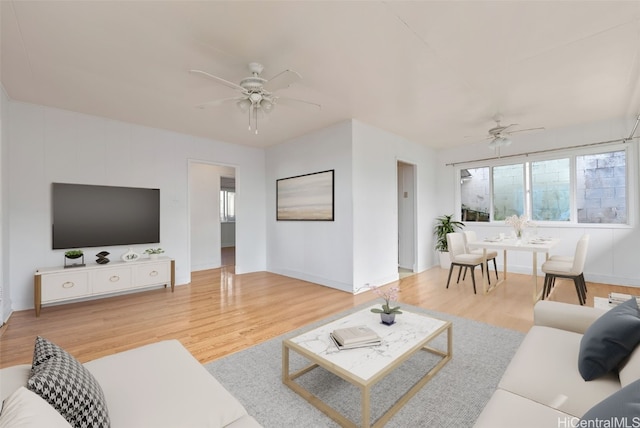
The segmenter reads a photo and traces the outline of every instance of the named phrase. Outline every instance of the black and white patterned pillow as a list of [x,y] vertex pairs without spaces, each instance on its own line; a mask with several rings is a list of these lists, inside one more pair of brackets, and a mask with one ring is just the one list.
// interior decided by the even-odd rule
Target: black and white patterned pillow
[[53,356],[57,355],[60,352],[61,348],[49,341],[39,336],[38,336],[35,343],[31,373],[33,374],[35,368]]
[[45,339],[37,337],[34,353],[34,364],[26,387],[38,394],[50,404],[74,427],[83,428],[91,427],[100,428],[108,428],[110,424],[106,403],[102,389],[91,373],[78,361],[63,349]]

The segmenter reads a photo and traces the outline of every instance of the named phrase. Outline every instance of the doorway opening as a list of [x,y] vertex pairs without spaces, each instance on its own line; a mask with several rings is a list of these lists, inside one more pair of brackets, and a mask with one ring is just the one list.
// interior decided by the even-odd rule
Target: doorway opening
[[235,167],[219,165],[203,162],[194,161],[189,163],[189,210],[190,232],[190,268],[192,272],[224,267],[235,267],[236,241],[236,220],[235,199],[236,187],[235,183],[236,171]]
[[407,276],[414,274],[416,269],[416,231],[416,167],[414,164],[398,161],[397,166],[398,223],[397,227],[398,233],[398,272],[401,279]]
[[235,170],[234,175],[224,176],[220,176],[220,192],[221,246],[221,266],[235,267],[235,250],[236,246],[235,238],[236,234],[235,197],[236,190]]

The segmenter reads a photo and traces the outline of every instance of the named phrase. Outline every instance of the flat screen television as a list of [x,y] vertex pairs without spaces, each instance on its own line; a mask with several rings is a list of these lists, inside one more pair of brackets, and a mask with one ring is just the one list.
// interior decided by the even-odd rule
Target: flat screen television
[[154,189],[61,183],[52,183],[52,249],[63,249],[156,243],[160,243],[160,189]]

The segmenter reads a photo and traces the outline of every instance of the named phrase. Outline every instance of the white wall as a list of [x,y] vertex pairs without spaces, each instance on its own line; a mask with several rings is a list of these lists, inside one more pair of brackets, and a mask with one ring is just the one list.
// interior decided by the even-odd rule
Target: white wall
[[[322,284],[353,293],[363,290],[367,286],[386,284],[398,278],[397,160],[416,164],[417,183],[416,260],[417,271],[424,270],[433,264],[434,257],[431,219],[435,216],[433,201],[435,197],[435,152],[392,134],[354,120],[345,122],[267,149],[268,241],[268,267],[270,271]],[[335,168],[335,194],[336,222],[288,222],[275,220],[275,179],[321,171]]]
[[8,247],[9,225],[7,220],[8,216],[8,167],[8,155],[9,137],[8,139],[9,127],[8,115],[9,107],[9,100],[2,86],[0,84],[0,325],[7,320],[11,312],[11,292],[8,271],[4,266],[8,266],[8,252],[3,250]]
[[358,121],[353,121],[353,178],[354,232],[354,291],[370,285],[382,285],[398,278],[398,229],[397,166],[398,160],[416,165],[416,271],[420,272],[434,265],[432,222],[437,212],[435,180],[436,155],[433,150],[388,132],[383,131]]
[[[591,224],[574,224],[561,227],[538,227],[538,233],[561,238],[561,243],[554,253],[563,254],[573,254],[576,242],[582,234],[587,233],[591,236],[585,270],[585,278],[590,281],[624,285],[640,286],[640,278],[637,273],[638,247],[640,240],[638,193],[640,182],[638,178],[638,140],[628,143],[632,147],[630,163],[630,180],[634,180],[629,197],[629,206],[631,226]],[[628,137],[636,119],[619,119],[604,121],[566,128],[514,135],[512,145],[502,149],[502,156],[507,155],[588,144]],[[456,206],[456,194],[459,181],[455,176],[453,167],[445,164],[488,158],[494,156],[485,143],[439,151],[438,174],[438,199],[442,214],[455,213],[459,219],[459,212]],[[531,255],[527,253],[509,252],[508,271],[530,273],[531,269]],[[494,235],[500,232],[511,232],[502,222],[488,224],[469,222],[466,227],[471,230],[476,230],[480,238]]]
[[[353,280],[353,229],[352,184],[351,121],[347,121],[266,149],[267,171],[265,183],[267,198],[267,230],[268,234],[267,265],[269,271],[351,292]],[[276,180],[289,177],[322,171],[335,169],[335,221],[276,221]]]
[[[33,308],[33,273],[38,267],[59,266],[63,260],[63,251],[51,251],[50,224],[50,187],[52,182],[63,182],[161,188],[161,245],[167,255],[176,259],[176,283],[183,284],[190,282],[188,194],[188,159],[196,159],[208,162],[236,166],[238,188],[245,189],[237,201],[238,215],[238,244],[236,273],[266,270],[265,242],[266,238],[265,222],[264,154],[262,150],[104,119],[42,106],[9,101],[9,196],[9,219],[3,218],[3,224],[11,224],[8,241],[3,250],[8,251],[9,280],[14,310]],[[85,249],[85,262],[93,263],[92,254],[106,249],[116,257],[127,250],[123,247]],[[147,247],[139,246],[135,250],[142,251]]]
[[222,235],[220,216],[220,177],[233,168],[197,162],[189,162],[189,198],[191,238],[190,252],[191,270],[196,271],[217,268],[222,265],[221,257]]

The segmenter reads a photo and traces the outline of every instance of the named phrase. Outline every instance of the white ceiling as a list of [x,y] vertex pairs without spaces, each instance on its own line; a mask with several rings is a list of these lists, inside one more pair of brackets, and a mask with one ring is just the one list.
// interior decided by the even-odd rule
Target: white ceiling
[[[640,1],[385,1],[298,1],[199,1],[1,1],[1,82],[11,99],[49,106],[256,147],[266,147],[349,118],[353,118],[437,149],[482,141],[497,112],[503,116],[503,124],[517,123],[523,128],[543,126],[549,129],[618,117],[635,118],[640,111]],[[247,130],[247,117],[233,103],[207,109],[194,108],[200,103],[236,95],[232,89],[187,71],[196,67],[237,83],[248,74],[246,65],[254,60],[264,64],[267,79],[288,68],[299,72],[304,80],[278,94],[322,104],[320,112],[304,106],[279,105],[264,119],[260,119],[260,132],[257,136]]]

